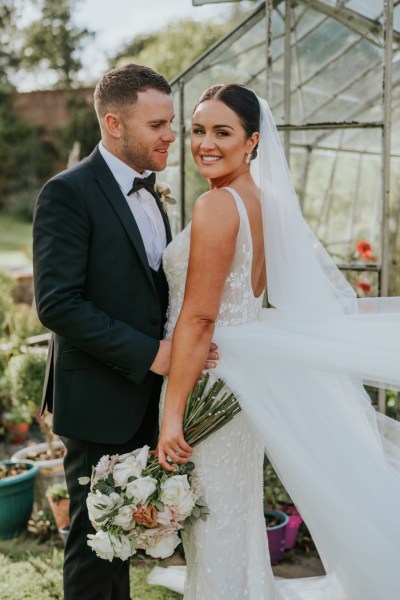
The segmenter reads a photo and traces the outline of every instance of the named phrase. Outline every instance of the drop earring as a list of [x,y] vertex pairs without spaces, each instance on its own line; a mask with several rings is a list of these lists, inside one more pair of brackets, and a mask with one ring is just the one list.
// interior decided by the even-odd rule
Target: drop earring
[[251,160],[252,154],[252,152],[251,152],[247,154],[246,153],[246,157],[245,161],[247,165],[249,165]]

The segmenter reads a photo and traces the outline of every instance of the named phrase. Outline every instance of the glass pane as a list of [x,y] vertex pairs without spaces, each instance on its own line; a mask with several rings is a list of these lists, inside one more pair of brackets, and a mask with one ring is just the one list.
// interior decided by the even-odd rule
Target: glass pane
[[[381,154],[363,153],[346,150],[340,147],[349,131],[343,129],[329,134],[336,137],[337,147],[329,148],[325,138],[327,132],[322,130],[310,132],[291,132],[291,170],[293,179],[305,217],[315,233],[339,263],[356,262],[355,250],[357,241],[366,240],[372,244],[374,254],[379,258],[379,241],[380,233],[379,226],[381,166]],[[368,135],[374,139],[377,146],[380,141],[380,130],[368,130]],[[308,137],[312,135],[320,138],[320,145],[314,148],[310,147]]]
[[381,15],[383,10],[383,0],[343,0],[340,1],[336,0],[321,0],[326,4],[332,6],[336,6],[340,5],[350,9],[372,19],[375,19]]
[[292,110],[291,123],[298,123],[353,120],[359,120],[360,103],[381,93],[382,61],[382,50],[332,19],[328,19],[296,44],[292,57]]

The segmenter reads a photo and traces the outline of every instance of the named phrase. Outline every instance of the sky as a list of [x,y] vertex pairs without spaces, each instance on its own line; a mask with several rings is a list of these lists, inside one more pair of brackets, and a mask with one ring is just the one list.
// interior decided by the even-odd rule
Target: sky
[[[136,34],[150,32],[160,28],[169,22],[188,17],[198,20],[220,20],[229,15],[234,3],[226,2],[193,7],[192,0],[79,0],[74,15],[74,22],[80,27],[85,27],[97,33],[94,40],[90,42],[82,57],[85,65],[85,81],[97,80],[107,68],[107,57],[115,53],[127,41],[131,41]],[[27,91],[36,87],[51,87],[52,81],[46,79],[47,75],[43,74],[37,77],[35,81],[26,77],[18,82],[18,90]],[[23,18],[25,22],[31,20],[36,15],[28,11]]]

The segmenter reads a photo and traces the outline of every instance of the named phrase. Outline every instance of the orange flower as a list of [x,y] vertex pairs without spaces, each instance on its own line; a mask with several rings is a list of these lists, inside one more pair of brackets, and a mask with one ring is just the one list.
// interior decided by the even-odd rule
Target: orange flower
[[358,255],[363,262],[373,263],[377,263],[377,259],[372,253],[372,247],[370,243],[362,240],[358,242],[356,247]]
[[371,292],[372,287],[370,283],[362,281],[358,281],[357,284],[357,285],[364,293],[368,293]]
[[370,243],[362,240],[358,242],[356,247],[358,252],[360,256],[365,256],[369,257],[371,255],[372,251],[372,247]]
[[151,505],[149,505],[145,508],[139,505],[136,511],[133,516],[134,519],[137,524],[142,525],[148,528],[152,528],[157,526],[157,511],[155,507]]

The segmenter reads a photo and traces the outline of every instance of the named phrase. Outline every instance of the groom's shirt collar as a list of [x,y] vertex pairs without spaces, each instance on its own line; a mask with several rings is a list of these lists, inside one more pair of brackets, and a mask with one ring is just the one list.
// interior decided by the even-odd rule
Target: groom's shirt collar
[[98,147],[101,154],[111,171],[125,196],[131,190],[134,178],[144,178],[151,174],[151,171],[146,170],[141,173],[139,173],[134,169],[118,158],[106,149],[100,140]]

